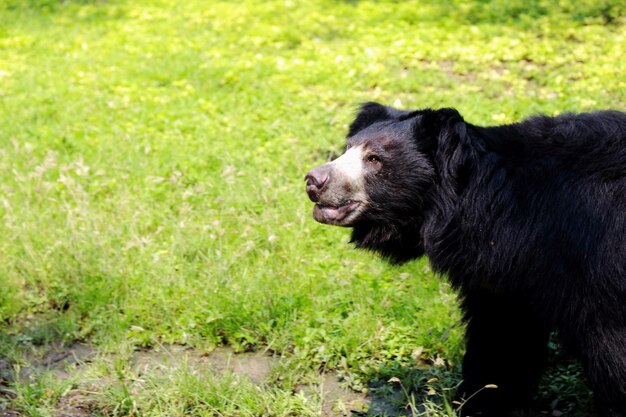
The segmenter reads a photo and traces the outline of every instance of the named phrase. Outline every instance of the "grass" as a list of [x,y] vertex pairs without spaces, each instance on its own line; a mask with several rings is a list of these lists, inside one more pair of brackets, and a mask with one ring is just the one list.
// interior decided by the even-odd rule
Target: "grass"
[[[96,362],[91,378],[100,380],[90,401],[91,413],[103,416],[144,415],[319,416],[322,403],[293,394],[296,386],[324,370],[336,370],[351,388],[365,390],[374,382],[398,378],[406,389],[405,401],[428,406],[431,416],[449,415],[444,402],[427,400],[430,389],[446,400],[459,377],[463,330],[454,295],[444,280],[432,274],[425,260],[394,268],[347,245],[349,231],[315,224],[303,188],[303,173],[339,150],[357,102],[375,100],[405,108],[454,106],[472,123],[489,124],[513,121],[532,114],[626,107],[624,8],[620,1],[489,1],[461,2],[296,1],[232,2],[3,0],[0,11],[0,355],[18,364],[33,347],[84,340],[104,355],[117,354],[119,359]],[[281,378],[273,378],[261,389],[239,378],[195,374],[192,366],[138,383],[123,352],[163,344],[183,344],[205,352],[224,344],[240,351],[269,349],[282,355]],[[43,375],[16,384],[8,401],[25,415],[48,416],[71,387]],[[579,384],[578,369],[557,368],[540,391],[540,402],[566,411],[588,401],[588,393]]]

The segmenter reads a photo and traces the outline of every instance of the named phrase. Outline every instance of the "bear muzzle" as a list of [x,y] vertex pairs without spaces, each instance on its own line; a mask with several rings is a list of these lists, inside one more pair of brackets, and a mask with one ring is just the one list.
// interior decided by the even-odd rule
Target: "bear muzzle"
[[337,172],[333,172],[333,164],[329,163],[317,167],[308,172],[305,177],[307,194],[310,200],[316,204],[313,210],[313,216],[315,220],[321,223],[342,226],[349,226],[352,219],[358,214],[357,210],[362,204],[350,190],[347,182],[341,180],[342,176]]

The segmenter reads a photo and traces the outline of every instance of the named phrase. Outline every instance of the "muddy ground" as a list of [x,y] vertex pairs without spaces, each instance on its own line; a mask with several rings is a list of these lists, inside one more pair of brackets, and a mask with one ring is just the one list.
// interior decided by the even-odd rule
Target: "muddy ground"
[[[189,366],[199,370],[208,370],[222,374],[233,374],[247,378],[255,384],[261,386],[265,383],[280,360],[278,357],[261,353],[235,353],[227,348],[218,348],[207,354],[186,347],[173,345],[133,352],[130,361],[133,373],[139,376],[174,370],[181,366]],[[13,381],[27,379],[34,375],[49,372],[54,378],[65,379],[77,376],[96,359],[96,351],[86,344],[75,343],[69,346],[57,345],[51,349],[33,355],[24,365],[17,367],[11,365],[0,357],[0,397],[4,399],[4,405],[0,404],[0,417],[13,417],[24,416],[17,409],[11,406],[11,392],[10,387]],[[323,399],[322,406],[322,417],[389,415],[391,417],[411,414],[407,410],[398,408],[403,396],[400,391],[390,394],[388,388],[384,395],[376,395],[376,389],[372,389],[368,394],[353,391],[346,387],[335,373],[331,372],[320,376],[320,382],[315,384],[304,384],[296,387],[296,392],[309,397],[318,396]],[[88,382],[78,382],[76,389],[71,389],[61,397],[57,403],[55,412],[57,417],[82,417],[91,416],[90,410],[94,401],[92,392],[98,392],[99,381],[90,378]],[[107,381],[100,381],[101,386]]]

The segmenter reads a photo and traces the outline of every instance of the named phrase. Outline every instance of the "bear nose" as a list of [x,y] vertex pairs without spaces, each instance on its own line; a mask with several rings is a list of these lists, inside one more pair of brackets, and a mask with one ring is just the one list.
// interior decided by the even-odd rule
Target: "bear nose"
[[327,182],[329,178],[329,169],[322,165],[312,169],[307,173],[305,177],[306,185],[306,191],[310,199],[314,202],[319,202],[319,193]]

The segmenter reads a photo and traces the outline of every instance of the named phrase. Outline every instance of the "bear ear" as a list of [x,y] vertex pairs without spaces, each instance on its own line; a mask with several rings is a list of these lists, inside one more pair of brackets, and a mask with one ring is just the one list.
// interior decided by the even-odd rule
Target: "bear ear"
[[462,117],[457,110],[450,108],[443,108],[436,110],[428,109],[420,110],[414,113],[417,116],[415,126],[415,136],[423,150],[427,150],[436,148],[442,133],[449,134],[454,126],[463,121]]
[[416,112],[417,114],[421,115],[419,126],[425,133],[437,134],[441,129],[459,121],[462,121],[462,118],[458,111],[452,108],[443,108],[438,110],[426,109]]
[[411,112],[399,110],[374,102],[367,102],[362,104],[355,119],[350,125],[349,130],[348,137],[351,137],[360,131],[377,122],[390,119],[403,117]]

